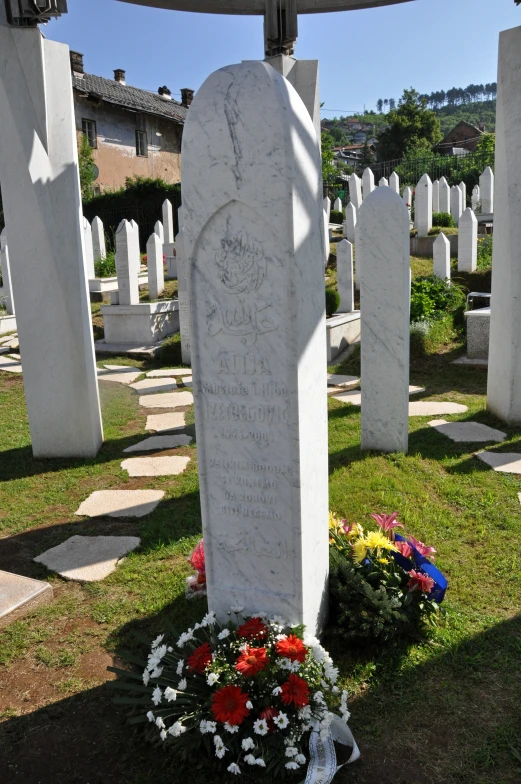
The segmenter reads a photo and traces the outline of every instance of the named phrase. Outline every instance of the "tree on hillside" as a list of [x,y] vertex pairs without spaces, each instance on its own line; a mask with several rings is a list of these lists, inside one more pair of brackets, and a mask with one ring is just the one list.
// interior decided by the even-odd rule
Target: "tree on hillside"
[[378,99],[377,104],[377,109],[379,113],[382,113],[383,107],[383,101],[382,99]]
[[394,110],[396,107],[396,101],[393,97],[392,99],[389,99],[389,106],[390,110]]
[[387,109],[389,103],[389,99],[385,98],[387,99],[384,99],[384,107]]
[[368,144],[367,139],[365,140],[364,146],[362,150],[362,156],[360,162],[360,166],[364,169],[374,163],[375,157]]
[[322,131],[321,138],[322,168],[323,181],[326,183],[330,181],[336,173],[336,169],[334,165],[333,140],[330,134],[326,131]]
[[378,136],[378,157],[381,161],[401,158],[406,156],[409,151],[425,150],[426,155],[430,152],[433,146],[439,142],[442,137],[439,120],[435,113],[427,108],[425,98],[420,97],[417,91],[412,88],[404,92],[397,109],[390,111],[387,116],[389,127]]

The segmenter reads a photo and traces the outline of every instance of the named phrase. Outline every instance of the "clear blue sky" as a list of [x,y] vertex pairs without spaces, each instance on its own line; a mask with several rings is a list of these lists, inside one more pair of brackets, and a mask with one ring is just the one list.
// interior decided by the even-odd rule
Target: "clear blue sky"
[[[515,7],[513,0],[416,0],[408,3],[370,10],[306,16],[300,16],[296,56],[302,59],[320,59],[321,99],[324,103],[323,117],[374,108],[378,98],[399,98],[404,88],[412,86],[422,92],[496,81],[498,35],[501,30],[521,25],[521,7]],[[198,88],[209,74],[217,68],[243,60],[263,58],[262,18],[206,15],[150,9],[111,0],[69,0],[69,14],[43,28],[46,35],[84,53],[86,71],[112,79],[114,68],[126,69],[128,84],[152,90],[166,84],[178,99],[180,87]]]

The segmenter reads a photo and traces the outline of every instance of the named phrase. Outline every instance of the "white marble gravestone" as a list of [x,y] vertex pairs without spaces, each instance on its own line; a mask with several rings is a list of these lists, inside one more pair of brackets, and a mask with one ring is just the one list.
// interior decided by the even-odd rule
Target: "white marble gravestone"
[[357,211],[351,201],[346,205],[344,227],[344,235],[350,243],[355,243],[355,237],[357,221]]
[[97,216],[92,220],[92,237],[94,261],[102,260],[106,259],[106,247],[103,221]]
[[156,222],[154,226],[154,231],[159,237],[163,245],[165,241],[164,227],[162,222],[158,220]]
[[474,272],[477,267],[477,247],[478,225],[477,220],[472,209],[468,208],[463,213],[459,221],[458,252],[458,271],[465,272]]
[[340,198],[338,196],[335,200],[334,205],[334,210],[337,211],[342,212],[342,202]]
[[179,319],[182,362],[187,365],[191,365],[191,346],[190,323],[190,302],[188,284],[188,262],[184,250],[184,234],[182,213],[182,209],[179,209],[178,213],[180,229],[176,239],[176,249],[178,285]]
[[403,194],[403,200],[408,210],[409,216],[409,220],[411,220],[412,211],[413,197],[413,192],[410,186],[405,186]]
[[328,226],[330,221],[331,205],[331,201],[330,199],[327,195],[323,200],[323,208],[326,213],[327,219],[327,224]]
[[382,177],[379,182],[379,187],[385,186],[386,187],[390,186],[389,185],[387,178],[383,177]]
[[400,180],[398,175],[394,170],[393,172],[390,176],[389,181],[389,187],[398,194],[400,193]]
[[[362,203],[362,184],[360,178],[354,172],[349,179],[349,185],[350,201],[357,211],[359,209]],[[374,184],[374,177],[373,182]]]
[[166,198],[162,206],[162,210],[164,238],[164,242],[171,245],[174,241],[174,230],[173,211],[171,202]]
[[360,289],[361,293],[361,374],[362,378],[361,445],[363,449],[391,452],[407,452],[408,446],[410,282],[410,241],[408,213],[402,198],[389,188],[379,188],[364,201],[359,215],[357,255],[361,257]]
[[7,28],[5,6],[0,3],[0,175],[6,224],[8,228],[12,286],[16,301],[16,318],[23,364],[24,388],[34,457],[93,457],[97,452],[103,440],[85,262],[85,249],[71,76],[68,47],[44,38],[39,29]]
[[440,213],[439,204],[439,180],[435,180],[432,185],[432,209],[433,213]]
[[85,247],[85,264],[87,277],[89,281],[95,277],[94,258],[93,241],[91,225],[87,219],[83,218],[84,237]]
[[450,191],[451,195],[451,208],[450,212],[453,219],[457,227],[459,224],[460,217],[463,211],[462,193],[459,186],[453,186]]
[[14,299],[12,291],[9,256],[9,249],[7,243],[7,236],[6,229],[5,226],[0,235],[0,269],[2,276],[2,296],[4,300],[5,307],[8,315],[15,315],[15,310]]
[[445,177],[441,177],[439,181],[439,212],[441,213],[450,214],[450,187]]
[[450,280],[451,276],[450,261],[450,243],[446,236],[441,232],[434,242],[433,247],[433,275],[444,280]]
[[246,62],[221,69],[207,79],[192,102],[183,134],[182,169],[185,254],[189,260],[191,308],[195,408],[209,606],[226,622],[230,605],[241,604],[246,612],[265,611],[305,624],[311,634],[322,624],[326,604],[328,559],[327,440],[325,310],[323,270],[323,216],[320,147],[309,113],[292,85],[266,62]]
[[119,301],[118,305],[135,305],[139,303],[139,285],[138,281],[139,267],[136,261],[135,234],[135,230],[131,223],[124,219],[117,228],[116,235],[116,270],[118,282]]
[[340,304],[338,312],[347,313],[354,311],[354,287],[353,264],[353,244],[344,238],[337,246],[337,289],[340,296]]
[[461,181],[459,184],[459,187],[461,191],[462,195],[462,212],[467,209],[467,191],[465,182]]
[[148,285],[149,295],[150,299],[157,299],[164,291],[163,245],[160,236],[154,232],[151,235],[146,245],[147,255]]
[[494,179],[495,181],[494,173],[491,167],[487,167],[480,177],[479,180],[479,184],[481,195],[481,213],[485,215],[494,214],[494,186],[495,188]]
[[330,251],[330,238],[329,221],[327,212],[324,208],[323,213],[323,220],[324,242],[324,266],[326,267],[329,259]]
[[421,178],[416,187],[415,208],[415,222],[418,232],[418,237],[426,237],[432,227],[432,183],[428,174],[424,174]]
[[363,198],[366,198],[375,188],[375,183],[374,174],[370,167],[367,167],[364,171],[362,176]]
[[471,203],[472,208],[474,212],[477,212],[478,208],[480,205],[480,190],[479,185],[475,185],[472,192]]

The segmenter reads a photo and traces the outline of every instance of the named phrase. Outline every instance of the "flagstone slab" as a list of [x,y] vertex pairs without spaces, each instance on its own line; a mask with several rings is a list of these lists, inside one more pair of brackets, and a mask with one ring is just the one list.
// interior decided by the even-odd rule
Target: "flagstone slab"
[[144,428],[148,431],[157,432],[161,432],[181,429],[186,426],[185,416],[185,412],[170,412],[170,413],[151,415],[147,416],[146,427]]
[[417,401],[409,403],[409,416],[436,416],[450,414],[457,414],[466,412],[468,408],[466,405],[449,402],[445,402],[424,400],[422,401]]
[[126,368],[121,369],[116,366],[109,367],[105,366],[106,369],[102,369],[98,368],[97,371],[99,380],[107,381],[129,385],[136,381],[142,374],[141,370],[134,368]]
[[36,562],[42,564],[65,579],[83,582],[101,581],[114,571],[122,558],[140,545],[140,538],[131,536],[101,536],[91,537],[76,535],[57,546],[50,549],[33,559]]
[[144,407],[149,408],[168,408],[170,409],[193,404],[193,396],[191,392],[187,391],[182,391],[176,392],[152,395],[144,395],[139,398],[139,404]]
[[0,356],[0,370],[8,372],[18,373],[22,373],[22,366],[19,360],[13,359],[7,356]]
[[127,471],[130,477],[174,476],[184,472],[191,458],[185,456],[164,456],[152,457],[142,457],[128,458],[121,463],[121,468]]
[[133,383],[129,386],[138,391],[145,391],[149,393],[162,392],[177,389],[177,385],[174,379],[163,378],[151,379],[146,378],[146,379]]
[[147,451],[160,451],[189,445],[192,441],[192,437],[187,435],[182,434],[180,435],[171,435],[150,437],[138,443],[124,449],[124,453],[129,453]]
[[427,423],[432,427],[455,442],[473,443],[484,442],[494,442],[498,443],[504,441],[507,436],[504,432],[497,430],[483,424],[475,422],[450,422],[440,419]]
[[7,354],[11,351],[10,350],[9,347],[1,347],[0,345],[0,355]]
[[[362,394],[360,390],[346,390],[332,395],[333,398],[342,402],[351,404],[357,406],[361,406],[361,394]],[[415,394],[426,390],[423,388],[410,385],[409,388],[409,394]]]
[[360,382],[360,377],[356,376],[334,374],[328,373],[327,376],[327,386],[333,386],[348,389],[358,386]]
[[164,496],[164,492],[159,490],[103,490],[93,492],[80,506],[75,514],[79,516],[98,517],[104,516],[115,517],[142,517],[154,511],[157,506]]
[[476,456],[496,471],[501,472],[515,474],[521,474],[521,453],[497,453],[485,451],[476,453]]
[[0,570],[0,628],[23,616],[39,605],[51,602],[53,598],[53,591],[50,584],[20,575]]
[[193,385],[193,380],[191,376],[189,377],[183,377],[182,379],[182,383],[184,387],[190,387],[190,389]]
[[162,368],[160,369],[156,369],[147,373],[147,378],[177,377],[181,377],[187,375],[192,376],[192,368]]
[[135,372],[140,369],[133,366],[129,366],[109,364],[104,364],[104,368],[105,368],[114,372],[119,372],[123,373],[130,372]]

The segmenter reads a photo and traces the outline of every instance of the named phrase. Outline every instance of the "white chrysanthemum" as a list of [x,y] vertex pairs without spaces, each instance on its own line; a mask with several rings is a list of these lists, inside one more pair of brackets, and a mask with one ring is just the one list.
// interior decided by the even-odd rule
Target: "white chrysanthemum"
[[285,619],[280,616],[276,615],[271,619],[270,618],[270,623],[271,625],[275,625],[283,628],[287,626],[288,625]]
[[254,748],[255,746],[255,741],[250,737],[242,739],[242,745],[241,743],[243,751],[248,751]]
[[268,727],[267,723],[265,719],[259,719],[254,722],[254,732],[259,735],[264,736],[268,733]]
[[287,747],[285,751],[285,756],[290,758],[292,757],[296,757],[299,753],[297,748],[293,747]]
[[338,692],[340,691],[338,686],[334,685],[332,688],[332,693],[336,694],[340,693]]
[[183,669],[184,664],[184,660],[180,660],[178,663],[177,667],[176,672],[178,676],[181,676]]
[[146,687],[148,685],[150,678],[150,674],[148,670],[145,670],[142,677],[143,683]]
[[152,648],[153,649],[157,647],[162,641],[164,638],[164,634],[161,634],[153,641],[151,646]]
[[167,736],[167,731],[164,729],[162,729],[160,733],[160,736],[163,741],[166,740]]
[[215,733],[217,727],[216,722],[211,721],[201,720],[200,725],[200,730],[201,734]]
[[304,765],[306,762],[306,757],[302,754],[298,754],[295,760],[299,765]]
[[261,758],[257,758],[255,761],[256,766],[262,767],[265,768],[266,766],[264,760]]
[[156,667],[151,673],[151,678],[156,679],[160,677],[163,671],[163,667]]
[[210,673],[207,678],[207,682],[210,687],[214,685],[219,679],[219,674],[215,673]]
[[272,690],[272,694],[273,696],[277,696],[281,694],[282,693],[282,689],[279,685]]
[[227,731],[228,733],[233,734],[238,732],[239,730],[239,726],[237,725],[230,725],[227,721],[224,725],[224,727]]
[[173,689],[169,686],[165,689],[164,693],[164,697],[165,697],[167,701],[175,701],[177,696],[177,693],[175,689]]
[[155,722],[155,717],[152,711],[149,711],[146,715],[149,721],[151,722]]
[[248,700],[246,703],[246,708],[249,710],[253,710],[253,706],[252,702]]
[[239,766],[235,763],[232,763],[228,766],[227,771],[235,775],[237,775],[241,774],[241,771]]
[[176,721],[169,729],[168,731],[172,736],[177,737],[186,732],[187,728],[184,726],[178,721]]
[[194,630],[190,629],[188,631],[181,634],[178,641],[177,640],[177,645],[180,649],[181,648],[188,642],[193,639],[193,631]]
[[226,628],[225,628],[217,635],[219,640],[222,640],[227,638],[230,634],[230,630]]
[[323,703],[324,701],[324,696],[322,692],[321,691],[317,691],[314,695],[314,698],[316,702]]
[[162,717],[157,717],[155,721],[157,727],[161,729],[164,729],[165,727],[164,721]]
[[243,609],[244,611],[244,606],[242,605],[235,605],[230,607],[231,612],[237,614],[242,613]]
[[184,678],[179,681],[178,688],[179,691],[185,691],[187,687],[187,682],[185,678]]
[[256,764],[256,760],[254,756],[255,755],[249,754],[245,756],[244,761],[249,765],[254,765]]
[[173,651],[173,647],[172,646],[168,646],[167,651],[167,652],[171,653]]
[[299,767],[298,763],[295,762],[295,761],[291,761],[285,764],[285,768],[289,770],[297,770]]
[[220,736],[216,735],[214,737],[215,753],[218,758],[221,759],[223,758],[227,750]]
[[298,715],[299,719],[305,721],[307,721],[311,719],[312,712],[311,711],[311,707],[308,705],[305,706],[299,710]]
[[155,651],[156,657],[157,655],[159,662],[163,659],[167,652],[167,648],[166,644],[159,646]]
[[152,694],[152,700],[156,706],[161,702],[162,698],[162,692],[158,685],[157,685]]
[[289,720],[287,716],[284,712],[280,712],[273,720],[275,725],[279,727],[280,729],[284,729],[288,726],[289,722]]
[[202,621],[202,626],[204,627],[209,626],[213,626],[216,622],[216,615],[214,611],[211,611],[205,615]]

